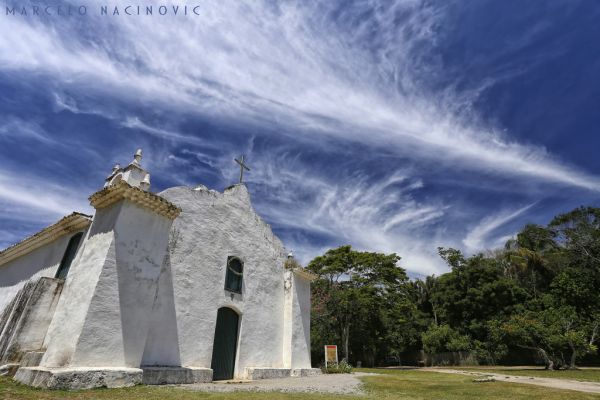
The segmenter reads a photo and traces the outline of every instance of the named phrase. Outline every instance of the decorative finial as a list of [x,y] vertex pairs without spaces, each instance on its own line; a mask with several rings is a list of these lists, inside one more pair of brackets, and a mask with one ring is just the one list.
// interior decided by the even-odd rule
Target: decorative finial
[[146,173],[146,174],[143,179],[140,183],[140,188],[143,190],[148,191],[150,188],[150,174]]
[[134,162],[139,165],[141,161],[142,157],[142,149],[137,149],[134,155]]
[[137,149],[134,155],[134,159],[123,169],[117,162],[114,166],[110,175],[105,179],[105,187],[115,184],[120,181],[123,181],[131,186],[140,188],[146,191],[150,190],[150,175],[140,164],[142,157],[142,149]]

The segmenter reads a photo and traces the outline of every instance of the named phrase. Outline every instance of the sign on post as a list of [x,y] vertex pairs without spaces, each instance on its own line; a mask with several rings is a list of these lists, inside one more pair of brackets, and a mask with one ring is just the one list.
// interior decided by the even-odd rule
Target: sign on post
[[337,346],[335,345],[325,345],[325,366],[327,367],[328,363],[333,363],[337,364],[338,363],[338,359]]

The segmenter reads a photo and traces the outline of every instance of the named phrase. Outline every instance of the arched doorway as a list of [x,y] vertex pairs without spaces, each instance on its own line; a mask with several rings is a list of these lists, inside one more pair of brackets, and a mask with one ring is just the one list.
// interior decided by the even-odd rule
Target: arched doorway
[[215,331],[211,367],[213,370],[213,380],[223,380],[232,379],[234,375],[235,361],[238,336],[239,316],[235,311],[227,307],[223,307],[218,310]]

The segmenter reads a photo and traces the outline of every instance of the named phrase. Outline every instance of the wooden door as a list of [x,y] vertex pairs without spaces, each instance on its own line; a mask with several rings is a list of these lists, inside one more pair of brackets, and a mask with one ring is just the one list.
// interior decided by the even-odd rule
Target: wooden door
[[213,350],[211,366],[213,370],[213,380],[225,380],[232,379],[234,375],[235,361],[237,345],[239,317],[235,311],[226,307],[218,309],[217,320],[215,330]]

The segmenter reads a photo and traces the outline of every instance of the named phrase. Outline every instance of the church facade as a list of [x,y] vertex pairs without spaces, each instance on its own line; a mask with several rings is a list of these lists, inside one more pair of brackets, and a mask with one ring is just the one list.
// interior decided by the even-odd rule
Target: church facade
[[96,209],[93,216],[75,213],[0,253],[0,369],[14,375],[16,380],[36,387],[63,388],[117,387],[138,384],[190,383],[234,379],[255,379],[316,374],[320,370],[310,368],[310,281],[315,278],[296,263],[270,228],[254,211],[247,188],[243,183],[231,186],[222,193],[203,187],[174,187],[157,194],[150,192],[150,177],[141,164],[141,150],[126,168],[115,166],[103,189],[90,196],[90,203]]

